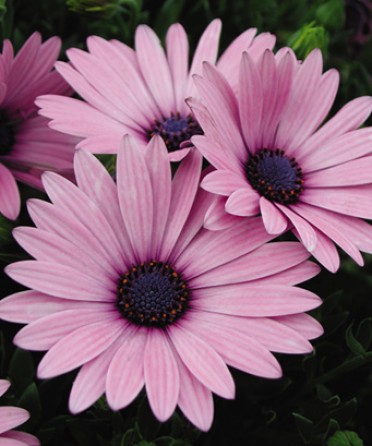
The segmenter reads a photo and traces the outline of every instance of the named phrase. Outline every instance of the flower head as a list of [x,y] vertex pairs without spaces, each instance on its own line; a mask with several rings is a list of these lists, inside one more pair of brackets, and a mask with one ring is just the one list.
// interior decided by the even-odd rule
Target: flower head
[[219,196],[207,214],[206,227],[217,229],[228,226],[237,217],[261,216],[266,229],[270,234],[280,234],[290,228],[307,249],[329,270],[336,271],[339,266],[339,258],[334,242],[338,245],[359,264],[364,264],[360,251],[372,253],[372,228],[360,218],[372,219],[372,128],[358,129],[368,117],[372,109],[372,97],[362,97],[348,103],[333,117],[319,128],[329,112],[337,91],[339,79],[338,71],[332,69],[322,74],[322,53],[315,49],[301,64],[290,49],[282,49],[276,55],[267,49],[256,63],[246,52],[241,58],[238,93],[236,97],[221,73],[209,64],[205,64],[203,76],[195,79],[202,102],[194,100],[189,102],[205,135],[193,136],[192,142],[216,169],[204,178],[201,187]]
[[37,115],[37,108],[34,101],[37,96],[48,93],[65,94],[71,90],[57,72],[52,69],[60,50],[60,40],[55,36],[42,44],[40,34],[34,33],[26,42],[14,58],[12,43],[8,39],[4,41],[3,51],[0,55],[0,212],[6,217],[13,220],[17,218],[20,208],[20,199],[16,179],[34,187],[41,187],[40,174],[46,170],[58,171],[68,176],[72,176],[73,169],[72,165],[75,139],[52,130],[48,126],[46,119]]
[[[26,410],[19,408],[7,406],[0,407],[0,445],[8,446],[39,446],[40,444],[37,438],[30,434],[13,430],[12,429],[22,424],[29,419],[30,415]],[[0,379],[0,397],[7,391],[10,385],[9,381]]]
[[234,382],[226,364],[258,376],[273,378],[281,376],[281,368],[271,352],[304,353],[313,349],[307,340],[322,334],[320,325],[304,312],[319,305],[320,299],[312,293],[293,286],[317,274],[319,268],[308,260],[308,252],[297,242],[265,243],[272,238],[265,230],[260,218],[239,222],[222,231],[209,231],[202,228],[205,213],[211,202],[211,195],[199,188],[202,157],[194,148],[182,161],[173,180],[165,143],[156,135],[144,150],[127,135],[118,155],[117,185],[94,155],[79,149],[75,156],[75,173],[78,186],[54,173],[43,174],[44,186],[53,204],[38,200],[29,200],[29,212],[37,228],[21,227],[14,231],[15,238],[37,260],[17,262],[8,266],[5,271],[14,279],[33,289],[7,297],[0,302],[0,316],[5,319],[29,324],[16,335],[15,343],[25,349],[48,350],[38,367],[38,378],[51,378],[81,366],[70,395],[70,408],[73,413],[86,409],[105,392],[108,404],[114,411],[127,406],[145,386],[151,407],[157,418],[162,421],[170,417],[177,405],[195,425],[204,430],[210,427],[213,417],[212,392],[226,398],[234,398]]
[[[152,29],[145,25],[141,25],[137,28],[135,36],[135,51],[123,44],[115,40],[108,41],[96,36],[89,37],[87,41],[89,52],[73,48],[66,52],[72,64],[57,62],[56,69],[85,101],[51,95],[39,98],[37,103],[41,108],[41,115],[52,119],[50,126],[60,131],[83,138],[77,146],[95,153],[116,153],[123,135],[127,133],[133,135],[144,145],[150,140],[153,135],[159,134],[165,140],[171,160],[177,161],[184,157],[190,150],[188,142],[192,135],[201,134],[201,129],[185,102],[185,98],[195,93],[192,75],[201,71],[202,61],[216,62],[221,24],[220,20],[214,20],[205,30],[199,42],[189,68],[189,46],[186,32],[180,24],[173,24],[167,32],[165,53],[158,38]],[[261,34],[255,37],[257,29],[248,29],[235,40],[219,58],[217,65],[235,85],[237,81],[237,62],[243,50],[247,50],[256,59],[266,48],[272,48],[275,42],[274,36],[268,33]]]

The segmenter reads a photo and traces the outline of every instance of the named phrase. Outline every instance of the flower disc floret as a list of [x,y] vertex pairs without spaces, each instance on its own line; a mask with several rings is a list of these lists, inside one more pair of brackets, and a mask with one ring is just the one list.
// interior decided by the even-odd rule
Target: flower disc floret
[[258,151],[255,155],[250,157],[246,165],[246,171],[247,177],[252,187],[258,191],[260,195],[271,201],[283,204],[292,204],[297,203],[300,195],[303,190],[303,186],[302,171],[295,159],[287,157],[284,151],[279,149],[273,150],[263,149]]
[[162,120],[155,120],[154,125],[151,129],[147,131],[147,136],[149,141],[154,135],[160,135],[163,139],[169,152],[172,152],[179,149],[181,143],[188,141],[193,135],[199,135],[203,133],[199,125],[191,114],[182,117],[180,113],[173,114],[172,112],[171,116]]
[[186,284],[181,277],[169,264],[155,261],[142,263],[140,266],[134,266],[124,274],[120,281],[118,289],[118,298],[117,305],[121,314],[133,323],[141,326],[162,327],[170,325],[182,316],[185,312],[188,306],[189,300],[189,291]]

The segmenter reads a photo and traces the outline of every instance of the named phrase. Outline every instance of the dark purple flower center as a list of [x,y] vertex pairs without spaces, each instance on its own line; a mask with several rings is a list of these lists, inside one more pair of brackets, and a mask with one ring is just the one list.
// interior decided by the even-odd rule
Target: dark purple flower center
[[260,149],[255,155],[250,157],[246,165],[246,172],[247,178],[251,185],[261,195],[271,201],[283,204],[293,204],[298,202],[299,197],[303,190],[303,186],[302,171],[295,159],[285,156],[285,151],[277,149],[275,150],[264,149]]
[[137,325],[152,327],[165,327],[173,323],[183,315],[188,308],[190,297],[190,292],[185,281],[181,277],[169,264],[155,261],[149,261],[133,267],[121,277],[118,288],[117,306],[122,316]]
[[203,133],[199,125],[192,116],[193,115],[182,116],[178,113],[174,114],[172,112],[171,116],[162,120],[155,120],[153,127],[147,131],[147,136],[149,140],[156,134],[160,135],[163,139],[169,152],[179,149],[180,144],[190,139],[194,135]]
[[12,124],[4,113],[0,112],[0,155],[6,155],[10,152],[15,141],[14,133],[13,131]]

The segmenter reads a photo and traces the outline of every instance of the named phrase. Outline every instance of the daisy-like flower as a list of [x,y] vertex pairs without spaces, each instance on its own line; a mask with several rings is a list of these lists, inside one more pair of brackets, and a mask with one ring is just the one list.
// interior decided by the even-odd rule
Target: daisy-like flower
[[[0,446],[39,446],[40,444],[37,438],[30,434],[23,432],[12,430],[14,428],[22,424],[28,420],[30,416],[26,410],[19,408],[6,406],[4,407],[0,407]],[[7,391],[10,386],[9,381],[0,379],[0,398]]]
[[361,218],[372,219],[372,128],[358,129],[368,117],[372,109],[372,97],[361,97],[350,102],[319,128],[329,112],[338,89],[339,75],[334,68],[322,74],[322,58],[320,50],[314,50],[301,64],[290,49],[282,49],[275,55],[267,49],[257,63],[245,52],[241,59],[238,92],[236,96],[222,75],[211,65],[205,64],[203,77],[197,76],[195,80],[202,102],[191,99],[189,103],[205,134],[192,137],[192,142],[216,169],[204,178],[202,185],[204,189],[219,195],[206,217],[206,228],[217,229],[228,226],[235,218],[261,215],[266,229],[271,234],[280,234],[290,228],[320,263],[333,272],[339,268],[339,256],[334,243],[338,245],[360,265],[364,263],[360,251],[372,253],[372,227]]
[[48,120],[38,115],[34,101],[37,96],[48,93],[63,94],[69,92],[70,88],[56,71],[52,69],[60,51],[60,38],[54,37],[42,43],[39,33],[34,33],[26,42],[14,58],[12,43],[5,39],[0,57],[0,212],[6,217],[13,220],[17,218],[20,208],[20,198],[16,180],[21,181],[34,187],[41,187],[40,174],[46,170],[58,171],[68,176],[72,176],[75,138],[51,130],[48,125]]
[[[94,153],[117,153],[120,142],[124,134],[132,134],[144,145],[156,134],[160,134],[166,143],[172,161],[180,161],[190,150],[188,142],[192,135],[201,133],[201,129],[185,102],[185,98],[195,93],[192,75],[200,72],[203,61],[216,62],[221,26],[220,20],[216,19],[206,28],[199,42],[189,69],[189,47],[186,32],[180,24],[173,24],[167,32],[165,53],[158,38],[152,29],[144,25],[138,26],[135,36],[135,51],[122,43],[115,40],[107,41],[94,35],[87,39],[88,52],[73,48],[66,52],[72,64],[58,62],[55,67],[65,79],[86,102],[75,99],[49,95],[39,98],[36,103],[41,107],[40,114],[52,119],[50,126],[55,129],[84,139],[77,145]],[[217,65],[233,85],[237,84],[237,71],[240,55],[246,49],[255,60],[267,48],[273,48],[276,38],[268,32],[255,36],[257,29],[248,29],[232,42],[219,59]]]
[[212,392],[226,398],[234,398],[234,382],[226,364],[261,377],[276,378],[281,376],[281,367],[271,352],[300,353],[310,352],[312,347],[308,340],[321,334],[322,330],[317,322],[303,312],[320,305],[320,299],[309,291],[292,286],[317,274],[320,268],[307,260],[309,253],[297,242],[265,243],[272,237],[265,231],[260,218],[239,222],[225,231],[209,231],[203,228],[204,214],[210,203],[210,195],[199,188],[202,158],[195,149],[183,160],[172,181],[166,146],[159,136],[154,137],[145,150],[127,136],[118,154],[117,185],[94,156],[80,149],[75,156],[75,173],[78,186],[54,173],[45,173],[42,181],[53,204],[38,200],[29,200],[29,213],[38,228],[16,228],[14,237],[36,260],[18,262],[8,266],[5,271],[14,279],[33,289],[6,298],[0,302],[0,318],[29,324],[15,336],[15,344],[25,349],[48,351],[38,366],[38,378],[50,378],[82,366],[73,385],[69,403],[71,412],[76,413],[87,408],[105,392],[108,404],[114,411],[126,407],[145,386],[151,408],[160,422],[168,419],[178,405],[187,418],[202,430],[209,429],[213,418]]

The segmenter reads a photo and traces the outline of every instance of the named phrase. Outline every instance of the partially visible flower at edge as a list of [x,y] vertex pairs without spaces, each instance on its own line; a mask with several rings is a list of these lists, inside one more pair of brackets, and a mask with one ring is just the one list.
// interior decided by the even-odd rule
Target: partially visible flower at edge
[[20,198],[16,179],[37,188],[41,188],[40,174],[46,170],[57,171],[72,178],[73,170],[73,156],[76,139],[50,129],[45,118],[37,115],[38,107],[33,103],[36,97],[45,93],[65,94],[70,93],[70,88],[58,73],[52,69],[60,51],[60,38],[53,37],[42,43],[40,33],[33,33],[14,58],[12,43],[8,40],[4,41],[3,50],[0,56],[0,212],[6,217],[12,220],[17,218],[20,208]]
[[216,170],[205,177],[201,186],[208,191],[219,195],[207,215],[205,225],[210,229],[224,228],[237,218],[261,215],[267,232],[278,235],[290,229],[319,262],[332,272],[338,270],[340,261],[334,242],[359,264],[363,265],[362,251],[372,254],[372,227],[361,218],[372,219],[372,128],[359,128],[370,115],[372,108],[372,97],[360,97],[346,104],[338,113],[319,128],[329,112],[338,90],[339,74],[334,68],[322,74],[322,54],[317,48],[300,64],[290,48],[283,48],[275,54],[267,49],[258,61],[252,60],[248,53],[243,53],[239,73],[239,86],[237,97],[221,73],[209,63],[204,64],[203,76],[194,76],[201,100],[190,99],[189,103],[205,134],[192,137],[192,142]]
[[211,195],[199,188],[202,160],[200,153],[194,149],[182,161],[173,180],[167,150],[161,138],[156,135],[145,149],[127,135],[117,155],[117,185],[102,165],[92,154],[79,149],[74,157],[77,186],[58,175],[48,172],[43,175],[44,185],[52,203],[33,199],[28,202],[29,213],[37,228],[21,227],[14,230],[14,237],[36,260],[17,262],[6,267],[9,276],[32,289],[11,295],[0,302],[0,318],[28,324],[15,336],[14,343],[24,349],[48,350],[38,367],[38,378],[50,378],[80,367],[70,395],[69,408],[74,413],[81,412],[94,403],[105,391],[110,409],[119,410],[131,403],[144,386],[153,412],[160,421],[168,420],[178,405],[186,417],[202,430],[208,430],[213,420],[213,392],[225,398],[234,398],[235,386],[226,364],[249,373],[268,378],[279,378],[283,372],[272,352],[307,353],[313,349],[309,341],[323,333],[320,324],[304,312],[320,305],[320,299],[312,292],[293,286],[316,275],[320,267],[307,260],[310,254],[297,242],[265,243],[274,238],[265,231],[260,218],[237,223],[223,231],[209,231],[202,228],[205,213],[211,202]]
[[[51,128],[82,138],[77,147],[86,149],[93,153],[117,153],[121,138],[127,133],[136,137],[144,146],[156,133],[162,136],[167,146],[171,160],[178,161],[188,154],[190,147],[189,140],[192,135],[201,133],[201,129],[185,102],[186,98],[196,93],[191,75],[200,72],[203,60],[215,63],[217,57],[221,27],[221,21],[217,19],[209,24],[200,39],[189,69],[189,47],[187,35],[183,27],[177,23],[172,25],[167,32],[165,53],[157,36],[152,29],[145,25],[140,25],[135,32],[135,50],[116,40],[108,41],[97,36],[90,36],[87,40],[88,52],[73,48],[66,51],[71,63],[58,62],[55,67],[59,72],[84,101],[52,95],[41,96],[36,102],[41,107],[40,114],[51,119]],[[274,46],[275,37],[267,32],[255,37],[257,30],[252,28],[247,30],[234,40],[217,61],[217,65],[225,74],[232,84],[237,83],[237,70],[239,57],[244,50],[248,51],[253,58],[258,58],[263,51]]]
[[[27,411],[21,408],[6,406],[2,406],[0,409],[0,446],[39,446],[40,443],[36,437],[30,434],[23,432],[12,430],[16,427],[22,424],[29,419],[30,415]],[[10,386],[9,381],[0,378],[0,397],[3,396]]]

